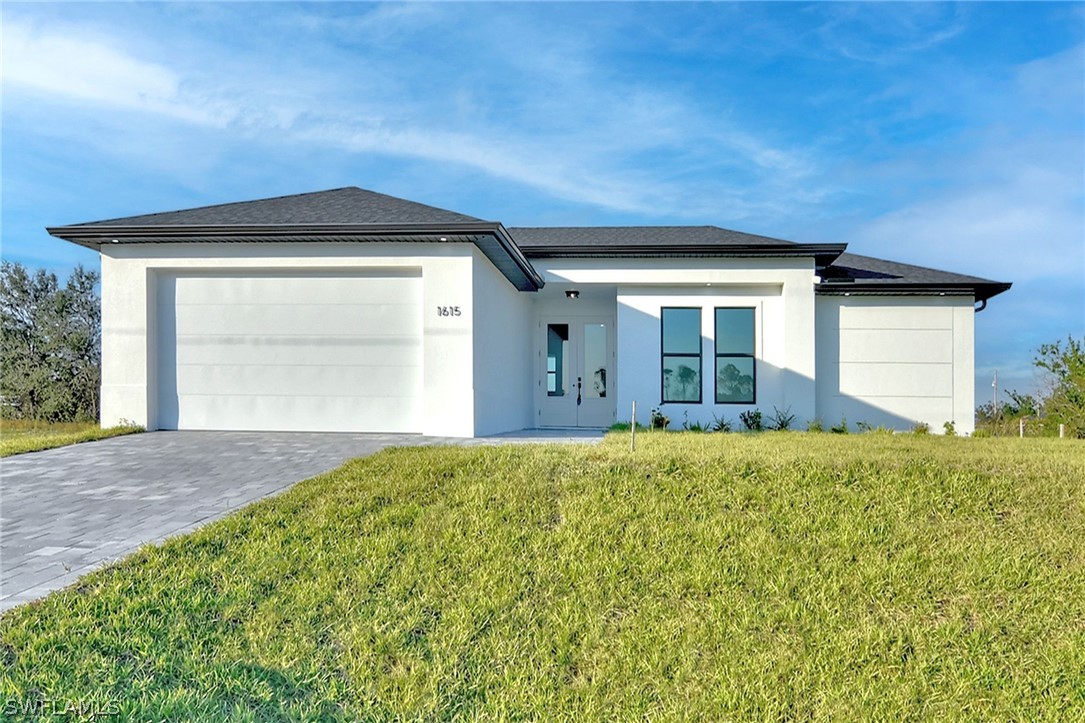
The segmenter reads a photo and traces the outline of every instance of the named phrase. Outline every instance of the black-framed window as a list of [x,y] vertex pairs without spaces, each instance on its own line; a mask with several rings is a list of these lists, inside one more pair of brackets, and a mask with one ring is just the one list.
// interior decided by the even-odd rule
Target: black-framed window
[[755,316],[755,309],[750,307],[716,307],[715,312],[715,400],[717,404],[756,404]]
[[665,403],[702,403],[702,379],[701,308],[675,307],[663,307],[661,312],[661,400]]

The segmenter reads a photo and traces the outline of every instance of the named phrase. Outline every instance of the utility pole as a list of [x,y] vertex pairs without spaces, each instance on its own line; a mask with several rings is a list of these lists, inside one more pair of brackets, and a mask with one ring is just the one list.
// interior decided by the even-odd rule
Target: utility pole
[[993,411],[996,416],[996,419],[1001,417],[1000,412],[998,405],[997,382],[997,368],[994,372],[994,376],[992,384],[993,390]]

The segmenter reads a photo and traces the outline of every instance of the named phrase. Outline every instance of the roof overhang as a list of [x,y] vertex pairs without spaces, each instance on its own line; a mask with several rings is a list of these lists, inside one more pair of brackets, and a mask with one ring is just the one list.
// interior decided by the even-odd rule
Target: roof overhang
[[853,295],[874,296],[928,296],[932,295],[951,296],[973,296],[976,301],[985,301],[1012,288],[1012,283],[991,282],[931,284],[927,283],[894,283],[890,282],[860,283],[840,281],[818,283],[815,288],[816,294],[847,296]]
[[524,255],[530,259],[553,258],[648,258],[693,257],[728,258],[813,257],[818,268],[829,266],[846,250],[846,244],[796,244],[685,244],[681,245],[667,244],[629,244],[600,246],[594,245],[541,245],[524,248]]
[[376,242],[473,243],[516,288],[522,291],[536,291],[543,287],[544,281],[515,243],[502,224],[493,221],[431,224],[381,224],[169,225],[120,225],[92,224],[46,228],[47,232],[54,236],[98,251],[104,245],[127,244],[198,243]]

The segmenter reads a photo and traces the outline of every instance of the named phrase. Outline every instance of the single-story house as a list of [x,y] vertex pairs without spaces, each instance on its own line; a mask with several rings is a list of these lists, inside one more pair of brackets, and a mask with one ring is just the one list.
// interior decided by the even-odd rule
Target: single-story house
[[974,314],[1010,284],[851,254],[840,243],[797,243],[709,226],[587,227],[513,227],[353,187],[51,228],[52,235],[100,251],[102,267],[102,424],[130,420],[152,429],[392,432],[469,437],[534,427],[602,427],[630,419],[633,401],[642,424],[658,406],[674,424],[735,420],[744,410],[789,411],[800,425],[818,418],[827,427],[842,420],[904,429],[923,421],[939,432],[948,420],[964,433],[974,428]]

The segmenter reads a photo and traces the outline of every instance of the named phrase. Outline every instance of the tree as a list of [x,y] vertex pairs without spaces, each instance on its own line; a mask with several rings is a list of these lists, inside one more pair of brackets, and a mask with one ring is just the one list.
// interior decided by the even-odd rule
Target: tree
[[695,388],[699,387],[699,374],[693,369],[686,365],[679,365],[677,375],[677,382],[681,387],[683,400],[691,400],[696,399],[688,394],[688,388],[692,385],[696,385]]
[[31,273],[20,263],[3,262],[0,275],[0,395],[3,399],[3,416],[50,421],[68,421],[98,419],[101,333],[100,301],[97,291],[98,274],[78,266],[61,287],[55,274],[40,269]]
[[1060,341],[1040,346],[1038,355],[1034,360],[1034,365],[1048,373],[1048,385],[1043,401],[1043,411],[1049,428],[1056,431],[1059,424],[1065,424],[1068,436],[1085,437],[1085,344],[1068,335],[1065,348]]
[[1046,383],[1036,395],[1009,391],[1007,400],[1002,400],[996,409],[993,403],[981,404],[976,411],[977,426],[997,435],[1018,435],[1020,419],[1026,420],[1026,433],[1044,435],[1057,435],[1060,424],[1065,425],[1066,433],[1072,437],[1085,438],[1085,343],[1068,336],[1064,347],[1061,341],[1041,345],[1032,364],[1046,373]]
[[717,373],[717,395],[721,401],[741,401],[750,399],[753,394],[753,376],[742,374],[738,367],[732,363],[728,363]]

